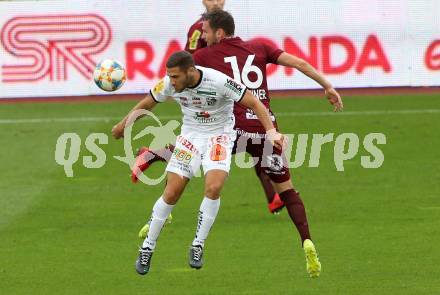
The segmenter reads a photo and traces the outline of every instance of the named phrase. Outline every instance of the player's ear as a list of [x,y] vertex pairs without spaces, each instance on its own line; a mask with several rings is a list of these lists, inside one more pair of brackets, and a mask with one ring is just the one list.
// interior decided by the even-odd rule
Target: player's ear
[[215,33],[217,38],[217,40],[221,40],[226,37],[226,35],[225,31],[221,28],[217,29]]
[[188,74],[193,74],[195,73],[197,69],[196,70],[195,66],[192,66],[188,67],[188,68],[186,72]]

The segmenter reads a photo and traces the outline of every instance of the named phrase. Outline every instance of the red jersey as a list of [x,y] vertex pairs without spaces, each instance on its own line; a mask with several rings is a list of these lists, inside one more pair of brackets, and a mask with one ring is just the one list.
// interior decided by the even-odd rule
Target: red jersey
[[184,49],[192,54],[197,50],[203,48],[207,46],[207,43],[201,38],[202,36],[202,26],[203,22],[201,17],[200,19],[195,22],[190,28],[187,34],[187,41]]
[[[194,62],[198,65],[215,69],[243,83],[266,107],[269,111],[276,127],[275,119],[270,109],[270,99],[267,85],[266,72],[266,65],[270,63],[276,63],[277,59],[283,52],[282,50],[260,42],[252,41],[244,41],[237,37],[223,39],[220,43],[199,50],[193,54]],[[235,128],[246,132],[259,133],[265,133],[265,130],[253,111],[235,102],[234,108],[235,122]]]

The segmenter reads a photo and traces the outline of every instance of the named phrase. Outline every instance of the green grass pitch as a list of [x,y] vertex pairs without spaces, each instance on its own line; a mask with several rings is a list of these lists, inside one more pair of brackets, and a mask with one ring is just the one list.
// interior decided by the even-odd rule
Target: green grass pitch
[[[96,131],[110,134],[111,126],[132,107],[135,102],[6,104],[0,105],[1,154],[0,187],[0,294],[338,294],[439,294],[440,236],[440,96],[434,95],[345,97],[345,113],[321,116],[315,112],[332,112],[326,100],[315,98],[281,99],[272,101],[274,113],[283,113],[278,119],[281,131],[293,134],[357,133],[361,141],[367,133],[379,132],[386,135],[388,144],[380,146],[386,159],[380,169],[366,169],[361,166],[360,157],[369,154],[360,146],[359,153],[352,159],[345,162],[345,172],[337,172],[333,161],[334,142],[323,146],[319,168],[309,168],[307,158],[304,166],[292,170],[294,186],[300,191],[308,213],[310,228],[319,253],[323,269],[320,279],[309,279],[305,270],[305,261],[297,233],[284,210],[278,217],[268,214],[262,190],[252,169],[238,169],[234,163],[223,193],[220,212],[206,244],[205,265],[201,271],[191,270],[187,264],[187,252],[195,231],[197,213],[203,191],[201,178],[194,179],[173,212],[174,220],[161,234],[149,275],[142,277],[136,274],[134,267],[139,241],[136,233],[150,215],[152,205],[161,193],[164,185],[151,186],[130,184],[128,167],[112,157],[123,154],[123,142],[113,140],[109,135],[109,144],[100,146],[108,156],[105,166],[99,169],[86,169],[82,164],[82,156],[92,155],[84,146],[85,136]],[[62,167],[54,161],[56,139],[64,132],[77,132],[82,140],[80,159],[73,167],[74,178],[66,178]],[[179,117],[177,104],[168,103],[157,107],[156,114]],[[46,122],[30,119],[108,117],[109,120]],[[150,175],[159,175],[166,166],[159,164],[151,168]],[[148,122],[141,120],[135,125],[140,131]],[[133,144],[140,147],[143,143],[140,139]]]

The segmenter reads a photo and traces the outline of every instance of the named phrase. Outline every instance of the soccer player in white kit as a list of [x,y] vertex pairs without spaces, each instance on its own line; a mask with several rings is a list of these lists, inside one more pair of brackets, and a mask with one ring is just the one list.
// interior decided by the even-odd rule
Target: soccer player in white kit
[[148,234],[143,243],[136,261],[136,271],[143,276],[149,272],[151,260],[159,234],[167,218],[183,192],[188,182],[202,165],[205,178],[204,198],[200,206],[195,237],[189,250],[189,265],[193,268],[200,269],[203,264],[203,251],[205,241],[217,215],[220,204],[220,193],[229,172],[233,145],[235,139],[233,106],[236,101],[253,110],[264,127],[273,146],[281,149],[284,141],[284,136],[277,132],[265,106],[242,84],[234,80],[222,73],[213,69],[195,66],[191,54],[185,51],[179,51],[170,56],[166,64],[167,76],[160,80],[147,96],[134,107],[124,119],[113,127],[112,134],[117,139],[122,137],[129,115],[136,110],[145,109],[150,110],[158,103],[170,98],[180,104],[183,115],[183,123],[180,135],[176,138],[175,149],[167,166],[167,183],[163,193],[153,207]]

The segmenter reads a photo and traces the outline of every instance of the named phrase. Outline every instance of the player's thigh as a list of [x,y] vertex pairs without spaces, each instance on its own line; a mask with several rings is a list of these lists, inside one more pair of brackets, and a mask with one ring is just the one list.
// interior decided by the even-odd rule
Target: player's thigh
[[221,170],[227,173],[229,173],[232,155],[232,150],[234,143],[235,137],[235,133],[230,133],[217,136],[212,136],[207,139],[207,144],[204,150],[202,160],[202,164],[205,175],[212,170]]
[[165,189],[163,195],[163,197],[166,203],[172,205],[176,203],[180,198],[186,186],[189,181],[189,178],[180,175],[172,172],[168,172],[167,175],[167,181]]
[[[278,187],[281,189],[288,186],[288,183],[291,183],[291,177],[286,158],[280,150],[275,148],[269,148],[264,146],[264,143],[256,145],[250,145],[247,151],[251,154],[254,159],[258,159],[255,169],[258,174],[262,173],[267,175],[274,184],[280,184]],[[279,193],[278,189],[275,186],[275,190]]]
[[219,197],[224,184],[228,176],[228,174],[226,171],[222,170],[212,169],[214,170],[209,170],[205,175],[205,187],[204,192],[205,196],[211,199],[218,199]]
[[176,138],[175,148],[167,165],[166,171],[171,172],[190,179],[197,173],[200,168],[201,160],[201,154],[198,140],[190,135],[182,134]]

